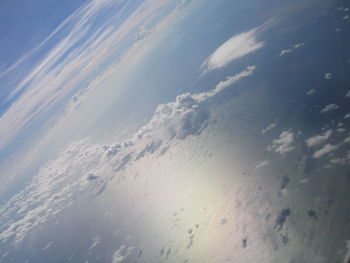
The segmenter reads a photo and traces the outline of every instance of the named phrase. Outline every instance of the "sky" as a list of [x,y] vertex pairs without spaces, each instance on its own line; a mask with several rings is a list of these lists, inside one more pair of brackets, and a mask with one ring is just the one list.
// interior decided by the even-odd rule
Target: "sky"
[[[107,262],[124,262],[128,258],[134,258],[151,237],[157,239],[156,245],[145,252],[154,262],[158,257],[173,253],[167,246],[178,247],[185,259],[190,248],[194,257],[204,262],[207,256],[214,256],[221,262],[235,251],[227,241],[232,236],[239,255],[253,262],[254,253],[245,254],[247,244],[258,252],[271,251],[263,255],[264,262],[279,262],[278,258],[297,242],[300,234],[295,225],[304,221],[307,209],[321,209],[329,192],[328,187],[314,189],[313,181],[327,182],[330,169],[340,170],[350,163],[348,148],[349,91],[346,85],[336,86],[342,74],[336,67],[339,60],[346,69],[346,59],[337,57],[342,50],[332,49],[332,54],[321,55],[324,47],[334,46],[333,40],[323,41],[328,35],[337,36],[337,22],[344,31],[347,21],[345,8],[337,9],[332,1],[311,0],[294,6],[287,3],[278,5],[273,1],[242,1],[238,4],[228,1],[195,0],[163,1],[94,0],[86,2],[40,2],[24,11],[25,1],[19,7],[11,2],[3,2],[0,31],[6,35],[0,41],[0,79],[5,87],[0,96],[0,215],[0,243],[5,244],[0,250],[5,259],[7,249],[21,260],[20,246],[35,246],[42,254],[64,246],[66,236],[81,237],[81,251],[75,246],[77,259],[93,257],[93,251],[103,243]],[[300,245],[294,249],[308,260],[318,254],[318,246],[327,247],[317,239],[309,250]],[[341,194],[346,193],[344,171],[335,182]],[[59,257],[70,258],[70,249],[62,249]],[[323,222],[312,230],[326,226],[325,234],[332,230]],[[345,198],[334,199],[342,206],[347,204]],[[321,34],[310,34],[316,28],[324,28]],[[322,196],[322,200],[314,203],[314,196]],[[157,246],[165,243],[163,253]],[[308,194],[313,197],[300,203]],[[335,243],[344,245],[345,239]],[[281,247],[274,255],[276,245]],[[221,248],[225,253],[217,255]],[[340,219],[346,221],[347,214]]]
[[[13,143],[14,138],[24,137],[28,138],[42,126],[46,119],[53,115],[78,89],[84,86],[107,70],[108,66],[124,56],[133,45],[147,35],[147,26],[167,13],[166,9],[175,3],[160,1],[91,1],[83,3],[78,1],[61,5],[59,1],[48,4],[37,3],[27,9],[23,7],[24,3],[13,4],[13,1],[2,2],[4,15],[0,17],[4,22],[1,29],[6,37],[1,38],[1,62],[2,68],[0,77],[4,87],[1,94],[0,116],[0,149],[2,157],[12,151],[19,146]],[[13,20],[20,16],[21,20]],[[165,12],[158,12],[163,8]]]

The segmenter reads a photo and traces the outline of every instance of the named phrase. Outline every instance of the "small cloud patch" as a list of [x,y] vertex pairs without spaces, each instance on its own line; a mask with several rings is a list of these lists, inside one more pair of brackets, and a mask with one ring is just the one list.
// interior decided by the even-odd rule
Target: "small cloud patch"
[[279,137],[273,140],[271,145],[269,146],[268,146],[267,150],[276,152],[277,153],[282,154],[282,155],[287,153],[291,151],[295,148],[292,144],[294,141],[295,137],[292,131],[285,131],[281,133]]
[[329,104],[325,106],[320,112],[321,113],[325,113],[337,110],[339,107],[337,104]]

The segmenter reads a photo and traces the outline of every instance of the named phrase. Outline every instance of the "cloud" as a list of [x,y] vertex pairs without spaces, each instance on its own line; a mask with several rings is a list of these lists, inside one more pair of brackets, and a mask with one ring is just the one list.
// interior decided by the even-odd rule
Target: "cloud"
[[350,113],[349,113],[345,115],[344,118],[345,119],[350,119]]
[[315,89],[311,89],[307,91],[306,95],[310,95],[309,96],[315,93]]
[[350,92],[349,90],[345,96],[346,98],[350,98]]
[[252,29],[233,36],[221,45],[205,60],[201,66],[205,73],[224,67],[233,61],[237,59],[241,58],[262,48],[265,44],[264,42],[257,40],[262,31],[266,28],[267,24],[262,25]]
[[346,138],[345,138],[343,142],[346,143],[350,143],[350,136]]
[[344,20],[348,20],[350,17],[349,15],[345,15],[342,19]]
[[260,162],[256,164],[256,169],[263,167],[269,164],[269,161],[267,160],[263,160],[265,161],[260,161]]
[[347,252],[344,258],[343,263],[348,263],[350,260],[350,240],[347,240],[346,242]]
[[297,49],[305,45],[305,43],[303,42],[295,44],[291,47],[292,48],[282,50],[279,55],[280,56],[282,56],[292,52]]
[[122,245],[118,250],[113,253],[112,259],[112,263],[118,263],[122,262],[133,252],[134,248],[132,247],[127,247],[124,245]]
[[332,79],[333,76],[332,73],[325,73],[324,77],[327,81],[328,80]]
[[337,104],[330,104],[326,105],[323,109],[321,109],[320,113],[326,113],[328,112],[337,110],[339,107]]
[[263,129],[262,129],[261,133],[262,132],[263,134],[271,130],[277,126],[277,123],[274,123],[270,124]]
[[[131,1],[93,0],[85,4],[60,24],[51,35],[39,45],[39,51],[29,52],[29,57],[40,52],[40,58],[36,65],[30,65],[30,71],[21,77],[16,87],[7,98],[10,105],[0,118],[0,150],[8,144],[27,127],[46,113],[55,106],[62,104],[82,83],[86,83],[101,74],[101,67],[117,51],[121,53],[121,58],[125,58],[136,44],[125,47],[125,41],[132,38],[135,31],[155,16],[156,12],[167,3],[163,1],[145,1],[134,6],[127,18],[124,13],[125,9],[130,8]],[[48,40],[60,38],[54,45]],[[20,61],[10,70],[16,70]],[[106,10],[113,15],[106,16]]]
[[318,159],[324,155],[328,154],[335,150],[339,147],[339,145],[335,145],[327,144],[325,146],[318,150],[313,154],[313,158]]
[[350,152],[347,152],[345,156],[340,158],[334,158],[330,160],[330,163],[333,165],[345,165],[350,164]]
[[273,140],[271,145],[267,148],[269,151],[273,151],[282,155],[287,153],[291,151],[295,148],[292,144],[294,141],[294,134],[290,131],[283,131],[278,138]]
[[[128,139],[121,142],[111,142],[107,144],[92,143],[85,139],[74,142],[61,152],[57,158],[44,164],[28,185],[0,206],[0,227],[0,242],[10,239],[13,244],[18,244],[37,227],[48,220],[52,216],[57,214],[64,208],[70,206],[75,199],[85,193],[91,198],[98,196],[103,192],[107,185],[115,176],[134,163],[152,154],[157,154],[161,155],[164,149],[168,149],[173,141],[185,139],[189,136],[194,136],[199,134],[205,126],[212,108],[220,102],[225,90],[236,82],[253,74],[256,66],[250,66],[241,72],[217,84],[212,90],[195,94],[187,93],[177,96],[174,101],[158,106],[149,122]],[[116,260],[123,258],[125,248],[116,253]]]
[[324,142],[332,135],[332,130],[327,130],[321,135],[319,135],[311,137],[305,141],[308,147],[313,147],[323,143]]

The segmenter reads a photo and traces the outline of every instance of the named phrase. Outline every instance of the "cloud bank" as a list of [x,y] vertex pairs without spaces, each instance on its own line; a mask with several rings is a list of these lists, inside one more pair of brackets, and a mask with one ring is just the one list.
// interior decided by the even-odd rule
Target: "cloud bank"
[[[187,93],[177,96],[175,101],[160,105],[156,109],[153,116],[147,124],[139,129],[131,138],[119,143],[112,143],[105,145],[93,144],[86,140],[82,140],[75,142],[69,146],[55,159],[42,166],[29,184],[0,207],[0,242],[10,241],[18,245],[35,228],[52,216],[57,214],[64,208],[71,205],[74,200],[87,193],[91,199],[101,194],[112,179],[126,167],[150,154],[164,154],[174,140],[182,140],[189,136],[199,134],[206,125],[211,109],[215,106],[223,91],[241,79],[251,76],[255,70],[255,66],[249,66],[243,71],[217,84],[212,90],[195,94]],[[125,255],[121,254],[125,249],[116,251],[115,260],[120,260]]]

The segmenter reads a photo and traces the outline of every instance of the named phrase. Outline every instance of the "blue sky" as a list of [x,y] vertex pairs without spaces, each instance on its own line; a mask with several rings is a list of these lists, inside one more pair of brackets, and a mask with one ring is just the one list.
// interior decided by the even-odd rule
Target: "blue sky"
[[0,96],[0,154],[2,158],[17,147],[14,143],[16,137],[20,135],[26,140],[53,114],[82,87],[86,85],[108,68],[108,66],[127,54],[129,49],[144,37],[147,37],[148,25],[152,26],[176,1],[165,2],[151,1],[133,1],[125,0],[111,1],[106,0],[89,2],[77,1],[37,1],[33,4],[26,1],[6,1],[1,3],[1,19],[0,32],[2,36],[0,43],[0,80],[3,86]]

